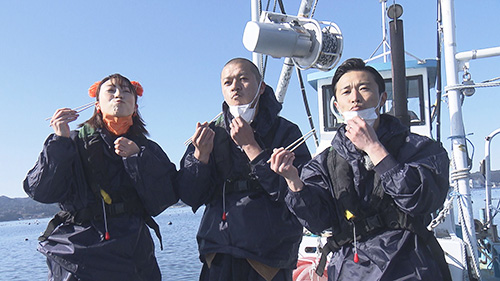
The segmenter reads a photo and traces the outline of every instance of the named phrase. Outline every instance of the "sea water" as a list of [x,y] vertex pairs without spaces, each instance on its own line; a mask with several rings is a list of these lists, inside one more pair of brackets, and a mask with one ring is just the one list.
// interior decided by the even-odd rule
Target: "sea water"
[[[164,250],[160,250],[159,242],[155,234],[151,232],[156,248],[156,255],[164,280],[183,280],[198,280],[202,265],[198,257],[198,249],[195,237],[204,208],[200,208],[194,215],[190,207],[179,207],[177,208],[170,208],[155,218],[160,227]],[[28,281],[47,280],[47,269],[45,256],[37,251],[38,238],[44,231],[50,218],[44,219],[0,222],[0,281]]]
[[[203,207],[194,215],[189,207],[181,207],[177,208],[169,208],[155,219],[160,226],[163,239],[164,251],[160,251],[158,241],[153,231],[152,236],[156,246],[156,255],[164,280],[171,281],[185,281],[198,280],[199,273],[202,265],[198,257],[198,251],[195,237],[201,217],[203,213]],[[36,250],[38,242],[37,238],[46,228],[49,218],[39,220],[29,220],[5,222],[0,222],[0,280],[30,281],[47,279],[47,269],[44,256]],[[475,189],[471,191],[474,210],[474,217],[479,218],[481,208],[484,208],[485,196],[485,190]],[[497,207],[500,196],[500,188],[492,189],[493,206]],[[500,214],[493,219],[495,224],[500,225]]]
[[[483,220],[484,216],[483,214],[484,212],[483,210],[485,207],[486,198],[485,195],[486,194],[485,189],[476,188],[471,190],[471,198],[473,210],[473,214],[472,214],[475,219]],[[492,214],[496,216],[493,219],[493,224],[500,225],[500,211],[499,207],[500,201],[499,203],[500,197],[500,188],[491,189],[491,196]],[[455,223],[458,223],[458,208],[456,203],[457,201],[455,198],[453,206],[454,205],[453,209],[455,217]],[[498,214],[495,213],[499,212]]]

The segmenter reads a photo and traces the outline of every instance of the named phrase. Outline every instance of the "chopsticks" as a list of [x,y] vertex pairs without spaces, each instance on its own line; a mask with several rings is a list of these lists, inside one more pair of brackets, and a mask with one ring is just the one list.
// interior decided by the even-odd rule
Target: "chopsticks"
[[309,138],[314,135],[315,129],[313,129],[307,133],[299,138],[295,141],[285,148],[285,150],[292,152],[302,144]]
[[[211,123],[221,116],[224,113],[222,112],[221,112],[218,114],[209,122],[207,123]],[[186,146],[190,145],[192,142],[191,136],[190,138],[185,141],[184,144]]]
[[[81,112],[83,111],[89,108],[90,108],[95,105],[95,101],[93,101],[87,104],[76,107],[71,110],[77,111],[75,112],[77,113]],[[51,116],[52,117],[48,117],[44,120],[47,121],[49,120],[53,117]]]
[[[284,149],[292,152],[296,149],[302,144],[309,138],[314,135],[315,129],[313,129],[307,133],[296,140]],[[267,163],[271,163],[271,159],[270,158],[267,162]]]

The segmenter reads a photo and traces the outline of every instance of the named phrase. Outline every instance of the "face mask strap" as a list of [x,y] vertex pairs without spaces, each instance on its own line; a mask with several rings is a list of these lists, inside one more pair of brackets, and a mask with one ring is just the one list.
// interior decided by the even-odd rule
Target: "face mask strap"
[[381,104],[380,103],[382,99],[383,93],[381,93],[379,98],[377,106],[375,107],[376,111],[380,112],[379,111],[381,107]]
[[261,89],[263,82],[263,78],[262,76],[259,82],[259,85],[255,95],[253,99],[250,103],[249,109],[250,108],[254,108],[257,104],[260,96],[259,93]]

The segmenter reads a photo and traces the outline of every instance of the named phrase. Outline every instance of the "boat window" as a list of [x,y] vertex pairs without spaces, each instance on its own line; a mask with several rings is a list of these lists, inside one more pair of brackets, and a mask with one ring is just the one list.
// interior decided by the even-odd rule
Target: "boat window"
[[305,247],[305,253],[316,253],[317,249],[317,247]]
[[[422,75],[416,75],[414,76],[407,76],[406,79],[408,102],[407,104],[408,108],[408,113],[410,117],[410,125],[421,125],[425,124],[425,110],[423,92],[423,79]],[[388,95],[387,101],[384,107],[384,112],[387,112],[389,114],[394,115],[393,100],[392,79],[384,79],[386,87],[386,91]]]
[[[407,76],[406,85],[407,83],[407,90],[408,100],[407,98],[408,113],[410,117],[410,125],[412,126],[425,124],[425,109],[423,87],[423,79],[422,75],[416,75],[412,76]],[[322,86],[323,110],[323,117],[324,129],[326,132],[330,131],[334,131],[338,129],[342,123],[341,122],[340,115],[335,107],[330,105],[333,92],[331,84]],[[386,91],[388,95],[388,98],[384,107],[383,111],[394,116],[392,83],[392,79],[384,79],[386,86]]]

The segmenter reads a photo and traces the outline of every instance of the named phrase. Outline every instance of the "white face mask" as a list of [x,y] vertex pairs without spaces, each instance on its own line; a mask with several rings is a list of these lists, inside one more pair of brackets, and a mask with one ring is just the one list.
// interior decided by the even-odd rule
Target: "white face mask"
[[[256,93],[253,99],[250,103],[243,105],[235,105],[233,106],[229,105],[229,110],[232,115],[236,118],[236,117],[240,117],[246,121],[249,125],[252,122],[255,116],[255,113],[260,95],[259,94],[261,88],[262,82],[263,81],[261,81],[258,88]],[[253,108],[249,106],[254,105]]]
[[350,120],[356,116],[358,116],[366,122],[369,126],[373,127],[374,124],[378,117],[379,116],[377,112],[380,107],[380,103],[382,98],[382,93],[379,98],[379,100],[377,106],[361,110],[355,111],[346,111],[342,113],[344,119],[344,123],[347,123],[348,120]]
[[378,117],[378,115],[376,111],[377,107],[372,107],[366,109],[355,111],[347,111],[342,113],[343,116],[346,123],[349,119],[350,120],[356,116],[358,116],[366,122],[369,126],[373,127],[373,126],[375,122]]

